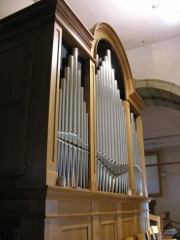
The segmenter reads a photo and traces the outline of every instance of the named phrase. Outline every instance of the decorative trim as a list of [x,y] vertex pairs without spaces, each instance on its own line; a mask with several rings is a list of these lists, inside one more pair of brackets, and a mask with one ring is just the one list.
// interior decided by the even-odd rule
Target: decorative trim
[[18,29],[20,31],[29,29],[39,25],[45,22],[51,21],[52,23],[56,20],[61,27],[63,27],[63,34],[70,38],[72,42],[76,41],[79,48],[83,48],[82,55],[84,50],[86,54],[86,58],[89,57],[94,61],[96,61],[92,57],[90,53],[92,45],[92,41],[95,39],[91,33],[84,25],[69,6],[64,0],[52,0],[50,1],[40,1],[35,4],[33,4],[25,9],[24,9],[5,18],[0,21],[0,40],[4,38],[3,36],[5,32],[6,33],[17,34]]
[[91,31],[93,34],[95,39],[93,43],[92,50],[92,54],[94,58],[95,58],[97,51],[97,46],[100,40],[104,39],[111,44],[111,45],[119,60],[119,63],[122,68],[125,88],[126,99],[128,99],[131,94],[135,91],[132,75],[129,63],[124,49],[123,46],[120,41],[119,38],[116,33],[112,28],[111,26],[106,23],[102,22],[95,25],[91,30]]
[[129,94],[129,98],[127,99],[130,104],[130,106],[134,109],[135,113],[139,114],[140,116],[141,114],[141,113],[144,107],[145,107],[144,103],[142,99],[137,93],[138,92],[133,92],[130,96]]
[[54,218],[75,217],[81,217],[88,216],[86,217],[93,216],[91,217],[96,216],[111,215],[128,214],[132,214],[132,215],[140,213],[149,212],[149,210],[136,210],[134,211],[119,211],[103,212],[99,212],[101,211],[94,213],[93,212],[87,213],[78,213],[62,214],[46,214],[46,218]]
[[5,18],[0,21],[0,39],[4,37],[4,33],[9,33],[17,35],[17,31],[27,30],[41,24],[45,21],[54,20],[55,1],[54,0],[52,1],[39,1],[39,2],[17,12]]
[[128,203],[148,203],[150,202],[150,199],[145,197],[139,196],[128,196],[130,195],[111,193],[105,192],[91,191],[87,189],[75,189],[66,187],[62,187],[48,186],[47,191],[47,200],[49,200],[53,199],[58,200],[73,199],[73,201],[84,201],[88,202],[95,201],[101,202],[101,201],[105,202],[109,202]]
[[84,49],[88,55],[88,57],[91,57],[90,53],[92,45],[92,42],[94,39],[93,35],[91,33],[80,20],[69,6],[64,0],[60,0],[62,1],[57,1],[56,15],[56,19],[59,25],[63,27],[65,29],[63,33],[64,35],[68,35],[67,37],[71,38],[71,42],[73,38],[74,39],[76,40],[79,46],[77,47]]

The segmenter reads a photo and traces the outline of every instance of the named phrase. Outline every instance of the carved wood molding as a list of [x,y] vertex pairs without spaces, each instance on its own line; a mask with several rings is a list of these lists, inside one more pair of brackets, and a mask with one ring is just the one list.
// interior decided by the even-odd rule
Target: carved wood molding
[[4,37],[3,33],[17,34],[19,31],[26,30],[30,29],[41,24],[46,21],[46,22],[51,20],[53,21],[55,17],[54,11],[55,7],[55,2],[54,0],[52,1],[41,1],[11,15],[5,18],[0,21],[0,39]]
[[[73,39],[73,41],[75,40],[78,44],[81,49],[82,47],[84,51],[85,50],[88,55],[88,57],[91,57],[90,53],[92,45],[92,42],[94,39],[93,35],[91,33],[80,20],[69,6],[64,0],[59,0],[57,1],[56,14],[56,19],[57,21],[64,30],[63,34],[67,37]],[[68,36],[65,35],[67,34]]]
[[134,211],[119,211],[103,212],[99,212],[101,211],[94,213],[96,212],[84,213],[77,213],[61,214],[46,214],[46,218],[57,218],[72,217],[91,216],[93,217],[94,216],[111,215],[117,215],[132,214],[132,215],[136,214],[150,212],[147,210],[139,210]]
[[143,101],[137,93],[137,92],[134,91],[133,93],[128,96],[128,99],[127,99],[130,104],[131,108],[133,109],[136,114],[141,115],[141,113],[143,109],[145,106]]
[[64,0],[52,0],[50,1],[40,1],[30,6],[25,9],[21,10],[22,14],[16,13],[1,20],[0,23],[0,31],[1,35],[0,39],[3,38],[3,33],[17,34],[18,31],[26,30],[32,28],[41,24],[44,22],[48,22],[53,24],[56,19],[59,25],[64,29],[64,35],[66,35],[70,38],[72,42],[76,41],[79,48],[83,49],[86,53],[87,56],[93,59],[90,53],[92,45],[94,38],[91,33],[80,20],[73,11]]
[[112,28],[111,26],[106,23],[102,22],[95,25],[91,30],[94,36],[94,40],[92,48],[92,54],[95,58],[97,51],[97,46],[100,40],[106,40],[112,47],[117,56],[119,61],[119,65],[121,66],[123,73],[124,84],[125,86],[126,100],[135,90],[132,75],[128,60],[124,49],[122,43],[121,43],[119,38],[116,33]]
[[128,196],[130,195],[112,193],[96,191],[92,191],[84,189],[78,189],[80,188],[75,189],[66,187],[60,187],[48,186],[47,191],[47,199],[53,199],[60,200],[71,199],[74,201],[86,201],[90,202],[95,200],[99,202],[103,201],[104,202],[111,202],[135,204],[138,203],[149,203],[150,199],[145,197],[139,196]]

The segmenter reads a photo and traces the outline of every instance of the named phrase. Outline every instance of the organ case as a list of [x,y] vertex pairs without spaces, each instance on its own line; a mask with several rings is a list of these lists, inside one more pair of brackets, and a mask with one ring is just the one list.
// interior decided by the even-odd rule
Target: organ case
[[[19,83],[16,87],[17,99],[23,99],[21,94],[25,89],[27,93],[23,104],[26,115],[18,113],[18,118],[13,116],[13,121],[23,121],[17,128],[24,134],[22,138],[17,138],[13,163],[10,156],[3,153],[0,168],[1,172],[1,193],[3,197],[1,215],[1,223],[5,215],[9,216],[4,227],[13,230],[17,230],[22,239],[119,239],[124,239],[129,236],[134,236],[138,232],[146,230],[148,225],[148,201],[146,187],[141,112],[143,104],[135,91],[132,76],[126,55],[118,37],[112,28],[107,23],[100,23],[89,32],[64,0],[52,1],[41,1],[1,21],[1,31],[4,35],[0,37],[1,49],[1,60],[5,69],[2,76],[7,82],[2,85],[2,89],[8,89],[7,83]],[[7,95],[2,101],[0,112],[4,115],[14,99]],[[16,70],[13,79],[6,73],[9,68],[17,68],[20,61],[21,65],[27,63],[26,68]],[[1,120],[2,136],[6,136],[5,125],[8,130],[7,116]],[[9,146],[13,147],[14,138],[5,137],[6,152]],[[20,76],[27,76],[27,82],[23,82],[24,77]],[[13,62],[7,59],[13,56]],[[19,104],[15,100],[14,105]],[[21,202],[24,206],[21,210]],[[17,54],[13,55],[15,50]]]

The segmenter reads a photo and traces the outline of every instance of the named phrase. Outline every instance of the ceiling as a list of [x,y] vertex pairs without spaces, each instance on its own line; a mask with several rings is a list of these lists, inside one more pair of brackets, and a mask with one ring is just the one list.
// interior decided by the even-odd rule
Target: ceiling
[[[161,41],[180,36],[180,17],[178,22],[174,23],[170,23],[164,20],[164,19],[159,13],[158,8],[154,9],[152,7],[152,0],[99,0],[66,0],[85,25],[90,28],[98,22],[106,22],[112,26],[118,34],[123,45],[126,50]],[[170,3],[175,0],[169,0]]]
[[[65,0],[88,29],[92,28],[97,22],[106,22],[113,27],[120,39],[126,51],[142,46],[151,44],[180,36],[180,10],[179,13],[179,21],[172,23],[166,21],[159,12],[159,7],[152,8],[152,1],[158,1],[156,0]],[[179,124],[180,120],[180,111],[177,111],[180,105],[180,100],[174,95],[161,90],[144,87],[144,88],[139,89],[139,94],[143,96],[148,106],[149,105],[155,105],[146,107],[143,112],[143,116],[145,145],[147,149],[149,148],[167,146],[173,142],[180,144],[180,128]],[[29,5],[34,4],[34,0],[0,0],[1,4],[0,11],[0,19],[15,12]],[[169,99],[173,99],[173,104],[175,105],[175,109],[170,108],[166,105],[172,104]],[[177,1],[180,5],[180,0],[169,0],[170,3]],[[160,1],[169,1],[167,0],[157,0]],[[158,132],[160,136],[156,136]],[[173,118],[170,116],[177,116]],[[164,101],[165,105],[161,102]],[[166,106],[166,108],[161,107]]]
[[[82,21],[87,28],[91,28],[98,22],[106,22],[112,26],[118,35],[125,49],[126,50],[161,41],[180,36],[180,19],[175,23],[170,23],[165,20],[159,13],[159,7],[154,9],[152,2],[158,1],[156,0],[99,0],[66,0],[66,1]],[[35,0],[1,0],[0,15],[0,19],[18,10],[34,3]],[[170,4],[174,1],[178,1],[180,5],[180,0],[169,0]],[[166,0],[158,0],[161,1],[168,1]],[[165,6],[168,8],[170,6]]]

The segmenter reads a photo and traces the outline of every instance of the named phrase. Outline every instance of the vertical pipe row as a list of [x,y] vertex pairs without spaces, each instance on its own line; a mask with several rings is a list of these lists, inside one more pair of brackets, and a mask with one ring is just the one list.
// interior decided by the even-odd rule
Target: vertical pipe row
[[118,88],[117,81],[115,78],[115,74],[114,70],[111,65],[111,54],[110,50],[107,50],[107,54],[104,58],[104,60],[99,61],[99,56],[97,56],[97,60],[96,89],[96,126],[97,158],[98,180],[98,186],[100,191],[106,191],[120,193],[127,193],[128,189],[128,156],[127,141],[126,122],[126,118],[125,113],[120,96],[120,92]]
[[89,187],[88,186],[88,145],[88,115],[86,111],[86,103],[84,100],[84,89],[81,84],[81,77],[82,75],[81,70],[78,69],[78,49],[74,47],[73,51],[73,55],[68,55],[68,65],[64,69],[64,78],[61,78],[60,84],[59,99],[59,113],[58,136],[57,140],[58,144],[58,169],[57,169],[59,178],[66,178],[66,186],[85,188]]

